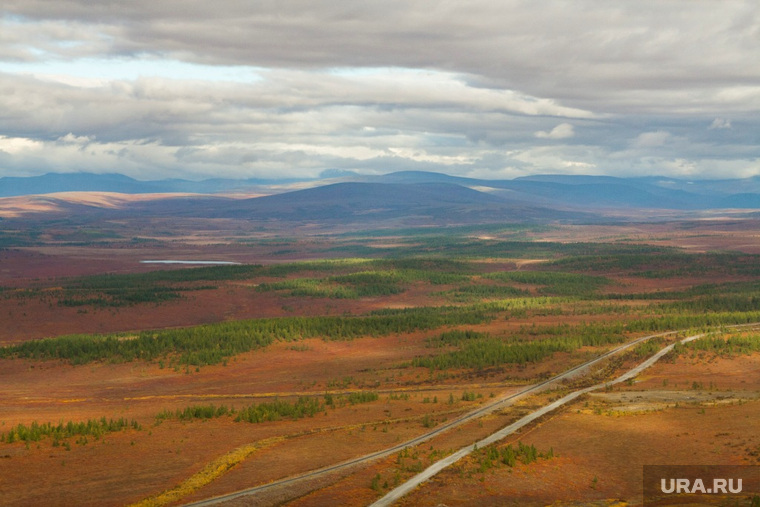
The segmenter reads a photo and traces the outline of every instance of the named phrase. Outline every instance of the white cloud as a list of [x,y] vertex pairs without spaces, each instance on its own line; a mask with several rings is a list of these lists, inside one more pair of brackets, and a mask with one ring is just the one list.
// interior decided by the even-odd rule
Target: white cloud
[[64,136],[59,137],[57,140],[59,143],[68,144],[84,145],[88,144],[94,140],[94,135],[93,137],[83,136],[77,136],[70,132]]
[[20,137],[12,137],[0,136],[0,151],[10,154],[19,154],[32,151],[41,147],[43,143],[32,139]]
[[535,132],[534,136],[538,138],[553,139],[563,139],[570,138],[575,136],[574,128],[572,124],[566,123],[562,123],[553,128],[551,131],[539,131]]
[[656,131],[652,132],[647,132],[640,134],[637,138],[632,141],[631,145],[636,148],[651,148],[665,145],[672,136],[669,132],[663,131]]
[[596,167],[596,164],[594,163],[575,161],[563,161],[562,166],[575,169],[580,169],[584,171],[587,171]]
[[709,128],[712,129],[730,129],[732,128],[731,121],[723,118],[715,118],[711,124]]
[[390,148],[389,151],[394,155],[406,159],[414,161],[429,162],[446,166],[457,165],[472,164],[476,159],[470,155],[437,155],[431,154],[424,150],[404,148]]

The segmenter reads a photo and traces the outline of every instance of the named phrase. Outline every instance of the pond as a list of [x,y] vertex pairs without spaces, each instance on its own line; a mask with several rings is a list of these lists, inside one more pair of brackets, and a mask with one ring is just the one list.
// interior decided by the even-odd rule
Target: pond
[[140,263],[147,264],[178,264],[201,265],[238,265],[242,264],[238,262],[226,261],[204,260],[141,260]]

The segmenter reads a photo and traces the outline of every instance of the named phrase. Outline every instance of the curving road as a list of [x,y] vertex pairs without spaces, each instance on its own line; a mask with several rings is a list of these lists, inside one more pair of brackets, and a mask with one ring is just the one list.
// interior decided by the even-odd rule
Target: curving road
[[[670,344],[645,361],[612,381],[600,383],[593,386],[577,390],[539,409],[485,438],[471,445],[465,447],[453,454],[435,463],[419,474],[392,490],[385,496],[373,503],[370,507],[387,507],[442,470],[468,455],[475,449],[484,447],[499,441],[544,415],[586,393],[625,381],[636,376],[655,363],[664,355],[671,351],[676,344]],[[704,333],[685,338],[679,343],[685,343],[705,336]]]
[[[320,477],[361,464],[365,464],[427,441],[440,434],[472,420],[497,411],[510,405],[522,398],[543,391],[565,380],[570,379],[587,371],[593,365],[607,358],[653,338],[669,336],[680,331],[671,331],[641,337],[617,347],[591,360],[570,369],[554,377],[526,387],[517,392],[499,398],[435,428],[419,436],[389,448],[339,463],[287,478],[228,494],[189,504],[194,507],[213,505],[249,496],[253,496],[277,488]],[[439,471],[472,451],[473,446],[469,446],[438,462],[411,480],[395,489],[373,505],[388,505]],[[567,402],[591,390],[598,389],[609,382],[574,392],[534,412],[481,441],[476,444],[480,447],[496,441]],[[670,345],[645,362],[612,382],[620,382],[632,377],[655,362],[674,346]],[[704,335],[695,335],[684,340],[695,339]]]

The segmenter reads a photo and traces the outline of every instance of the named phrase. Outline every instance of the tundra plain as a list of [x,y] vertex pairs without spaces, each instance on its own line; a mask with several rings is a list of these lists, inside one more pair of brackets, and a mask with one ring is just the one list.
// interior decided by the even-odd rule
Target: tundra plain
[[[640,505],[642,464],[760,464],[760,330],[727,326],[760,322],[760,223],[752,215],[711,218],[582,224],[502,225],[332,231],[300,229],[257,232],[234,220],[177,220],[170,226],[164,221],[110,223],[96,228],[75,223],[40,221],[33,231],[5,229],[0,257],[0,488],[4,505],[183,505],[293,476],[397,445],[496,398],[559,373],[636,337],[668,331],[708,332],[708,338],[681,347],[633,381],[585,396],[490,449],[482,449],[447,469],[400,501],[404,505]],[[573,389],[570,382],[376,461],[227,504],[367,505],[430,464]],[[603,364],[577,383],[608,380],[657,351],[675,337],[653,340]],[[149,259],[223,261],[241,264],[191,267],[140,263]]]

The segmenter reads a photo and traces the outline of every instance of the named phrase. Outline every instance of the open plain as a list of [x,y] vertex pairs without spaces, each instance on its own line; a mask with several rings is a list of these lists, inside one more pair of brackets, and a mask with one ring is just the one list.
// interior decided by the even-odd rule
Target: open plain
[[[396,446],[494,400],[564,371],[633,338],[669,331],[705,330],[712,339],[681,347],[632,382],[585,396],[489,449],[484,449],[449,467],[402,500],[403,505],[639,505],[643,464],[760,464],[760,334],[751,328],[732,329],[723,326],[760,322],[760,221],[733,217],[723,219],[578,225],[461,227],[450,230],[320,234],[270,233],[256,240],[228,234],[243,222],[179,224],[169,236],[159,228],[120,222],[118,234],[82,242],[83,227],[40,224],[39,235],[0,250],[0,386],[0,490],[7,505],[181,505],[291,477]],[[591,373],[384,457],[263,493],[231,500],[227,504],[366,505],[431,464],[587,382],[608,380],[670,343],[674,338],[654,339],[598,366]],[[241,264],[194,267],[140,263],[147,259],[227,261]],[[521,446],[533,446],[534,459],[503,457]]]

